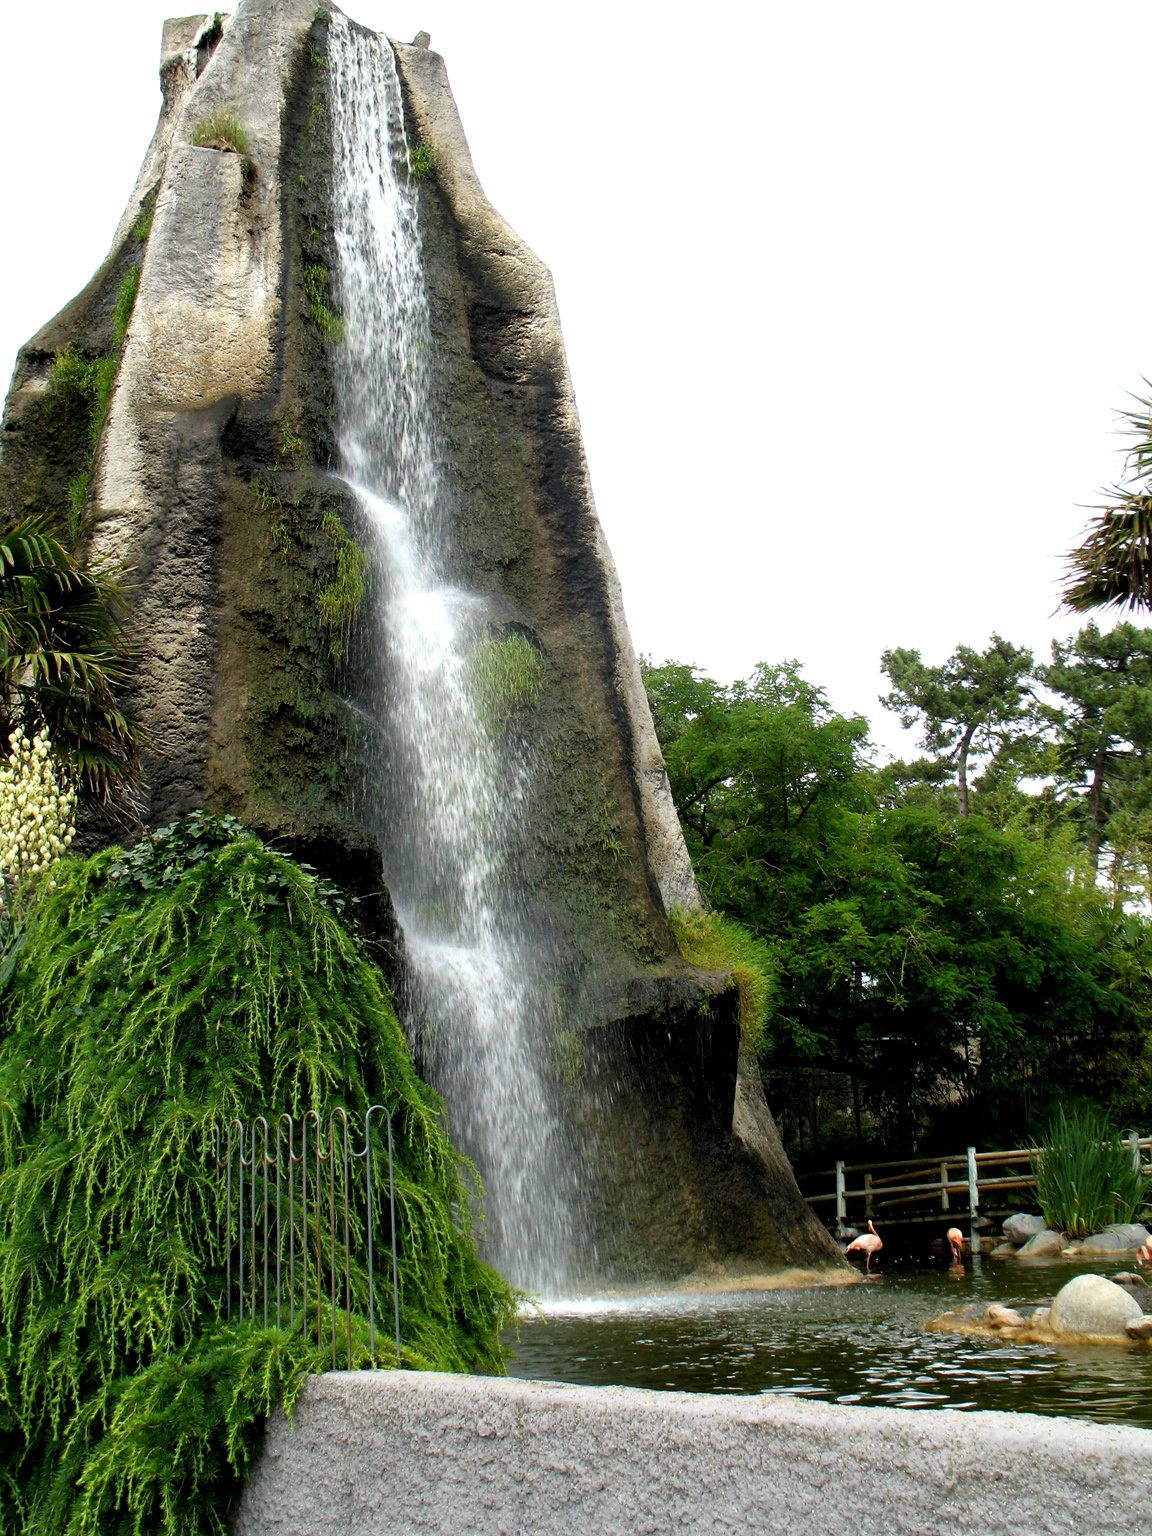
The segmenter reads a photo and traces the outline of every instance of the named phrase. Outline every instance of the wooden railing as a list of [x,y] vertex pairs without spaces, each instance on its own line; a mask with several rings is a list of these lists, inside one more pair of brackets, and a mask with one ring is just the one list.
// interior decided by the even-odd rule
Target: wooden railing
[[[807,1202],[815,1208],[833,1202],[832,1216],[837,1227],[879,1216],[898,1217],[902,1221],[937,1221],[941,1215],[966,1216],[971,1222],[983,1212],[1004,1210],[1000,1197],[1010,1192],[1035,1188],[1034,1147],[982,1152],[972,1147],[954,1156],[849,1165],[839,1160],[832,1170],[806,1175],[800,1180]],[[1152,1154],[1152,1136],[1142,1137],[1133,1132],[1126,1140],[1131,1149],[1133,1164],[1145,1177],[1152,1177],[1152,1161],[1145,1161],[1145,1154]],[[817,1180],[831,1180],[834,1186],[828,1191],[812,1192]]]

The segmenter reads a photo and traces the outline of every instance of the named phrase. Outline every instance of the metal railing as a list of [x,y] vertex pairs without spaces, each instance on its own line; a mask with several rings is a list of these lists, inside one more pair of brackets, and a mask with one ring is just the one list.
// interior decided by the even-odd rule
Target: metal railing
[[[849,1165],[839,1160],[831,1170],[807,1176],[801,1183],[808,1187],[817,1179],[833,1179],[831,1191],[804,1194],[809,1205],[816,1206],[833,1201],[837,1228],[849,1222],[850,1202],[862,1202],[863,1219],[897,1213],[909,1221],[936,1219],[937,1214],[966,1213],[971,1220],[1002,1194],[1035,1186],[1034,1159],[1038,1149],[1026,1148],[981,1152],[972,1147],[954,1156]],[[1131,1149],[1133,1168],[1152,1178],[1152,1162],[1145,1162],[1143,1154],[1152,1153],[1152,1137],[1140,1137],[1135,1131],[1125,1139]]]
[[[346,1368],[353,1368],[352,1322],[355,1311],[368,1314],[370,1357],[376,1359],[377,1207],[386,1194],[389,1271],[396,1366],[401,1367],[400,1308],[392,1114],[385,1106],[373,1104],[362,1117],[338,1107],[323,1117],[318,1111],[230,1120],[213,1128],[219,1245],[225,1273],[225,1317],[294,1328],[299,1315],[319,1347],[330,1341],[332,1370],[337,1368],[338,1340],[342,1332]],[[353,1271],[362,1263],[367,1277],[354,1294]],[[381,1158],[387,1166],[383,1192],[379,1172]]]

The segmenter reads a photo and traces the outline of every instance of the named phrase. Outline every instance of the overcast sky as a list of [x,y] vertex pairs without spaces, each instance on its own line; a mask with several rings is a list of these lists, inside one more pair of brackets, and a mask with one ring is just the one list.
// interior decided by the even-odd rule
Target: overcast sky
[[[445,59],[479,174],[491,200],[553,270],[599,512],[618,565],[636,650],[697,665],[723,681],[794,656],[839,709],[869,715],[879,739],[898,749],[900,730],[879,706],[881,650],[904,644],[939,662],[961,641],[981,647],[994,630],[1040,651],[1078,623],[1055,610],[1061,557],[1122,465],[1116,415],[1152,372],[1152,214],[1145,184],[1152,8],[1145,3],[1062,4],[1047,0],[767,4],[718,10],[595,0],[569,4],[362,0],[349,14],[404,41],[425,28]],[[161,0],[118,0],[109,8],[71,1],[6,12],[0,78],[5,238],[0,244],[0,370],[10,372],[17,347],[80,288],[104,256],[157,118]]]

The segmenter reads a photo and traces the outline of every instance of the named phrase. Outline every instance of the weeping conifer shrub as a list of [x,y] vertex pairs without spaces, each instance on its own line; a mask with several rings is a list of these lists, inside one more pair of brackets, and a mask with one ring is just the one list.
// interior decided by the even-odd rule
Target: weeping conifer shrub
[[1132,1152],[1098,1112],[1083,1108],[1067,1110],[1062,1104],[1053,1115],[1034,1163],[1038,1200],[1048,1227],[1076,1239],[1104,1229],[1110,1224],[1132,1222],[1144,1204],[1143,1176],[1132,1166]]
[[[291,1403],[305,1376],[327,1362],[303,1332],[227,1323],[221,1255],[216,1251],[212,1126],[234,1115],[385,1103],[395,1114],[402,1331],[406,1366],[502,1372],[500,1337],[520,1298],[475,1253],[469,1219],[477,1194],[473,1175],[445,1138],[438,1099],[415,1073],[381,975],[340,918],[336,891],[231,822],[198,816],[147,839],[129,855],[118,849],[54,866],[54,887],[40,892],[0,991],[0,1533],[199,1536],[227,1530],[228,1513],[268,1412]],[[367,1365],[367,1328],[356,1323],[358,1360]],[[353,1295],[366,1295],[363,1268],[353,1273]]]

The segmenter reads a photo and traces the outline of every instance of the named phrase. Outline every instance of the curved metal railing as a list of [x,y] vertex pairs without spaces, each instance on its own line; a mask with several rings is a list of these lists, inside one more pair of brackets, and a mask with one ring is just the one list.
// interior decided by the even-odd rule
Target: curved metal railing
[[[225,1273],[225,1315],[269,1325],[294,1327],[300,1312],[319,1346],[330,1340],[332,1369],[337,1369],[338,1337],[342,1331],[346,1369],[353,1367],[352,1318],[361,1307],[368,1317],[370,1356],[376,1361],[377,1229],[383,1203],[379,1163],[384,1160],[393,1329],[397,1369],[402,1366],[394,1156],[393,1115],[385,1105],[372,1104],[362,1116],[339,1107],[323,1115],[319,1111],[233,1119],[214,1127],[213,1143],[218,1209],[218,1241]],[[362,1256],[366,1284],[353,1278]]]

